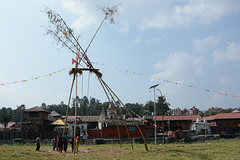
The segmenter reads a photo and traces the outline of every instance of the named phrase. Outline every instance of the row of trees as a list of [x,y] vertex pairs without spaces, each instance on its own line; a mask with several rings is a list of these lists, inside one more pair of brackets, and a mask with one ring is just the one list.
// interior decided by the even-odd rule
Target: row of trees
[[[77,115],[85,116],[92,115],[100,115],[103,107],[106,112],[106,110],[109,106],[109,102],[105,102],[101,103],[100,101],[95,98],[90,98],[90,101],[86,96],[82,98],[77,97],[76,100],[77,111]],[[24,121],[25,115],[24,110],[26,109],[24,104],[22,104],[15,109],[3,107],[0,110],[0,123],[4,124],[6,128],[6,126],[10,121],[15,122],[20,122]],[[130,113],[135,113],[141,116],[154,112],[154,105],[153,101],[149,101],[144,105],[145,104],[133,103],[126,103],[125,106],[121,106],[119,102],[118,105],[121,109],[122,113],[126,115],[127,118],[129,116],[127,112],[124,108],[126,105]],[[40,107],[50,112],[55,111],[62,115],[66,115],[67,108],[67,104],[64,104],[64,102],[59,103],[61,104],[55,104],[47,105],[46,103],[42,103]],[[169,111],[170,109],[169,107],[170,105],[166,100],[164,96],[162,97],[163,96],[159,97],[156,103],[156,113],[157,115],[161,115]],[[73,98],[72,101],[71,105],[69,109],[69,115],[74,115],[75,113],[75,98]],[[135,117],[136,115],[131,114]]]
[[[87,116],[90,115],[100,115],[103,107],[105,111],[109,106],[109,102],[105,102],[101,103],[100,101],[95,98],[91,98],[90,100],[85,96],[82,98],[73,98],[72,101],[71,105],[69,109],[69,115],[74,115],[75,113],[75,103],[76,101],[77,111],[77,115]],[[154,105],[153,101],[147,101],[145,105],[137,103],[126,103],[125,106],[121,106],[120,103],[116,102],[121,109],[122,113],[128,116],[127,111],[122,107],[127,107],[128,111],[132,111],[142,116],[146,114],[150,114],[155,111],[154,110]],[[158,97],[158,99],[156,103],[156,111],[157,115],[161,115],[167,112],[171,109],[169,108],[170,104],[166,101],[165,97]],[[47,105],[44,103],[42,103],[41,107],[46,110],[50,112],[54,110],[60,114],[65,115],[67,109],[67,105],[62,102],[60,104],[56,105],[57,104],[51,105]]]
[[12,121],[13,122],[22,122],[22,121],[25,117],[25,115],[23,111],[25,110],[25,105],[23,104],[19,106],[16,106],[18,107],[14,110],[11,109],[13,108],[9,108],[3,107],[0,109],[0,123],[4,125],[5,129],[6,127],[8,123],[8,122]]
[[[101,103],[100,101],[95,98],[90,98],[90,101],[86,96],[82,98],[77,97],[76,100],[77,111],[77,115],[83,116],[94,115],[100,115],[103,107],[105,111],[106,111],[109,106],[109,102],[105,102]],[[15,122],[24,122],[25,116],[24,110],[26,109],[24,104],[22,104],[15,109],[3,107],[0,110],[0,123],[5,125],[5,129],[7,127],[6,126],[10,121]],[[124,107],[126,107],[135,118],[136,114],[140,115],[140,116],[152,114],[154,111],[154,102],[150,100],[144,104],[136,103],[126,103],[125,106],[121,106],[119,102],[118,105],[121,109],[122,113],[126,115],[127,118],[129,116],[127,112]],[[167,99],[163,96],[159,96],[157,100],[156,105],[156,114],[157,116],[169,113],[170,109],[169,106],[171,105],[165,100]],[[61,104],[55,104],[47,105],[46,103],[42,103],[40,107],[50,112],[55,111],[62,115],[66,115],[67,108],[67,104],[64,104],[64,102],[59,103]],[[222,111],[218,112],[213,112],[209,111],[205,112],[200,112],[201,117],[214,115],[218,113],[228,113],[233,111],[234,109],[230,108],[228,109],[223,109]],[[75,115],[75,98],[73,98],[69,110],[69,115]],[[183,109],[183,111],[187,112],[187,109]],[[135,115],[132,113],[136,113]]]

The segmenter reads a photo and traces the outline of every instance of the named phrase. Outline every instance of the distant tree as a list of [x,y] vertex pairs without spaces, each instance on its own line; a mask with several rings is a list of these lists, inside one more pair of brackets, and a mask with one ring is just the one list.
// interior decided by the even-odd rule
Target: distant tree
[[95,98],[91,98],[90,101],[90,105],[92,105],[98,102],[97,101]]
[[236,109],[229,108],[228,109],[224,109],[218,113],[230,113],[234,111]]
[[7,108],[7,114],[12,114],[13,111],[12,108]]
[[2,107],[0,111],[1,114],[8,114],[8,111],[6,107]]
[[150,100],[151,101],[146,102],[146,104],[144,106],[144,111],[148,113],[145,114],[150,114],[154,112],[154,102]]
[[42,103],[41,106],[42,109],[47,110],[47,107],[46,103]]
[[170,103],[166,102],[166,98],[163,96],[159,96],[156,104],[156,109],[157,115],[164,115],[170,110],[169,105],[170,107]]
[[102,104],[100,103],[95,103],[89,106],[89,115],[100,115],[100,114],[102,110]]
[[[229,108],[227,109],[222,109],[222,110],[218,112],[208,111],[204,113],[206,117],[207,116],[213,116],[219,113],[230,113],[234,111],[236,109]],[[203,115],[202,113],[201,115]]]
[[12,111],[12,121],[16,122],[20,122],[25,118],[25,114],[24,110],[26,109],[24,104],[23,104],[19,106],[18,105],[16,109]]
[[88,106],[89,105],[89,101],[87,97],[88,96],[84,96],[82,99],[82,103],[80,103],[84,106]]
[[6,129],[7,125],[11,120],[12,119],[12,115],[8,114],[2,114],[0,117],[0,123],[3,124],[5,129]]
[[[130,112],[130,113],[133,117],[137,117],[137,114],[141,116],[143,116],[144,112],[144,109],[143,104],[135,103],[136,104],[132,103],[128,103],[124,105],[127,106],[127,107]],[[128,114],[125,115],[130,116]]]

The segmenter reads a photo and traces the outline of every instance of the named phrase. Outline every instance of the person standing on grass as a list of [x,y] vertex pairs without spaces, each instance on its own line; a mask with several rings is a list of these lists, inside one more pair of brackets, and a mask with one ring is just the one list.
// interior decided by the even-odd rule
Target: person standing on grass
[[58,145],[58,149],[60,153],[62,153],[63,141],[63,139],[61,135],[59,137]]
[[74,150],[74,138],[72,138],[71,143],[70,141],[72,148],[72,153]]
[[59,133],[57,136],[57,139],[56,146],[58,152],[58,147],[59,145],[58,144],[60,137]]
[[76,136],[76,144],[75,151],[79,152],[78,151],[78,148],[80,139],[78,133]]
[[87,131],[86,133],[85,129],[81,135],[83,143],[84,144],[85,144],[88,136]]
[[57,145],[57,137],[58,136],[54,135],[54,141],[53,148],[54,152]]
[[39,151],[40,147],[40,136],[37,136],[36,141],[37,146],[36,151]]
[[66,132],[63,138],[64,151],[67,152],[68,142],[69,137],[68,136]]

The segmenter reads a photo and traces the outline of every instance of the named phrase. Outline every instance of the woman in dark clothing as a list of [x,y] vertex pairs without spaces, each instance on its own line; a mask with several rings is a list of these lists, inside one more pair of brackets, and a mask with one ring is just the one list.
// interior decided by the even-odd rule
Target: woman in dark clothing
[[62,137],[61,135],[59,138],[58,146],[59,152],[63,153],[62,152],[63,142]]
[[74,138],[72,138],[71,142],[72,148],[72,153],[74,150]]

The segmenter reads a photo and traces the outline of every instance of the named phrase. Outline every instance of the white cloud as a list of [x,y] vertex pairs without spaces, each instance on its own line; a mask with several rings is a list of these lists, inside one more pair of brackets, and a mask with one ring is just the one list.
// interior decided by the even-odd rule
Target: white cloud
[[213,56],[216,63],[218,62],[230,60],[240,60],[240,44],[238,44],[234,42],[229,42],[227,43],[228,45],[225,51],[223,50],[216,50],[213,52]]
[[[239,2],[237,1],[231,1],[231,2],[215,0],[210,1],[206,0],[196,0],[192,1],[188,0],[190,1],[182,1],[180,6],[177,2],[179,1],[173,1],[173,2],[173,3],[164,4],[162,5],[160,1],[158,4],[153,4],[159,7],[161,9],[150,11],[151,15],[146,12],[143,13],[146,15],[143,15],[144,19],[142,22],[141,26],[141,30],[143,30],[150,27],[158,28],[163,29],[161,28],[166,28],[178,26],[185,26],[185,27],[189,26],[194,23],[202,24],[206,25],[211,23],[219,19],[224,15],[228,14],[230,12],[239,12],[239,11],[235,5],[239,4]],[[168,8],[167,12],[164,8],[163,10],[162,7]],[[174,5],[169,6],[171,5],[169,4],[174,4],[174,2],[177,3]],[[153,11],[156,13],[152,14]],[[151,8],[153,8],[152,5]]]
[[189,80],[190,77],[191,79],[194,75],[198,76],[202,74],[203,74],[202,66],[204,62],[204,58],[202,57],[195,57],[186,53],[177,53],[169,55],[167,59],[163,61],[159,61],[155,66],[156,69],[159,70],[159,73],[154,74],[153,76],[158,78],[165,79],[175,80],[184,81]]
[[[78,16],[78,18],[72,23],[73,29],[80,30],[95,26],[100,24],[99,23],[100,19],[98,19],[98,17],[96,13],[97,8],[95,5],[95,8],[91,6],[91,3],[86,3],[86,1],[67,0],[66,0],[62,0],[61,3],[62,7],[70,12],[74,15]],[[94,8],[95,10],[95,11],[93,10]]]
[[[239,7],[239,1],[235,0],[226,1],[224,0],[196,0],[192,1],[188,0],[181,1],[177,0],[168,1],[166,2],[164,1],[152,0],[150,4],[149,1],[144,1],[130,0],[132,1],[123,0],[118,7],[118,15],[115,16],[116,22],[118,24],[120,24],[120,32],[128,32],[130,25],[137,25],[140,30],[143,30],[150,27],[159,28],[165,28],[179,26],[189,26],[193,23],[204,24],[209,24],[219,19],[223,16],[231,12],[239,12],[238,5]],[[78,19],[73,23],[74,29],[79,29],[86,28],[97,25],[99,24],[102,18],[102,14],[96,11],[98,6],[104,7],[105,5],[110,6],[119,5],[116,2],[108,0],[104,1],[93,1],[61,0],[61,4],[63,8],[69,11],[73,14],[78,16]]]
[[142,38],[140,37],[139,37],[135,39],[133,43],[136,44],[138,44],[142,42]]
[[123,22],[120,23],[120,27],[119,30],[124,33],[128,32],[129,30],[129,23],[121,21]]
[[232,80],[228,77],[224,76],[225,77],[221,77],[219,80],[219,84],[225,86],[229,86],[229,84],[232,84]]
[[[226,92],[226,94],[230,92],[227,91],[227,89],[221,89],[223,90],[219,91],[219,93],[215,93],[206,103],[207,103],[207,106],[212,107],[228,108],[234,108],[238,106],[239,104],[238,100],[235,97],[233,100],[231,96],[228,96],[224,95]],[[229,98],[231,98],[231,102],[230,104]],[[220,92],[223,93],[223,94],[219,94]]]
[[203,39],[194,39],[193,43],[195,48],[195,51],[198,52],[207,52],[213,50],[218,46],[221,39],[221,38],[214,36],[211,35]]
[[219,19],[223,16],[231,12],[239,12],[238,5],[239,7],[240,3],[238,0],[231,0],[227,1],[223,0],[193,0],[195,1],[185,0],[183,1],[175,0],[164,2],[166,1],[152,0],[150,4],[149,1],[144,1],[132,0],[130,1],[124,0],[117,4],[115,1],[106,0],[98,1],[69,0],[60,0],[62,7],[78,17],[73,23],[73,28],[79,30],[95,26],[99,24],[103,17],[103,15],[100,11],[96,11],[99,7],[110,6],[118,5],[118,12],[116,16],[114,16],[115,21],[120,27],[119,32],[128,32],[131,25],[135,25],[141,30],[149,28],[158,28],[160,29],[178,26],[189,26],[194,23],[201,24],[209,24]]

